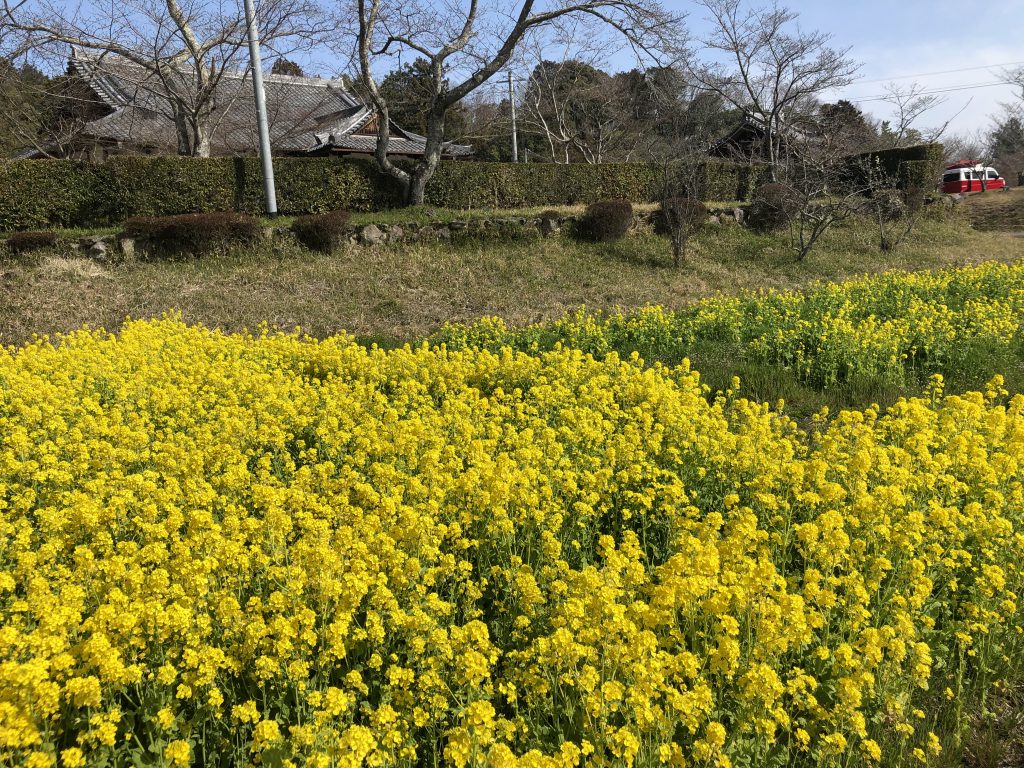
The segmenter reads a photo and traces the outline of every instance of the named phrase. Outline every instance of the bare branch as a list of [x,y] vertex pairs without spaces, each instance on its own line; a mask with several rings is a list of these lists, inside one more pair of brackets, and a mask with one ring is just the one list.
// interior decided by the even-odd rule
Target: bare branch
[[[136,68],[130,77],[137,92],[154,95],[176,127],[179,154],[209,155],[212,132],[217,124],[215,95],[223,78],[236,61],[244,63],[245,23],[239,3],[183,3],[178,0],[123,0],[117,3],[72,7],[58,0],[1,0],[0,5],[0,27],[23,34],[26,46],[44,56],[66,56],[69,46],[93,54],[96,62],[123,60]],[[314,0],[264,0],[260,5],[261,36],[271,50],[279,49],[283,41],[301,48],[316,38],[317,19],[321,17]]]
[[883,124],[887,129],[883,132],[891,147],[898,147],[923,141],[935,141],[945,130],[951,121],[965,109],[966,105],[940,127],[929,129],[914,128],[916,122],[927,113],[946,102],[945,97],[928,93],[924,86],[915,82],[905,86],[890,82],[886,87],[883,101],[892,106],[892,119]]
[[744,11],[740,0],[701,0],[712,25],[712,32],[701,41],[723,60],[692,66],[691,74],[704,88],[718,94],[736,107],[757,118],[765,127],[765,154],[775,179],[784,160],[783,144],[785,135],[801,106],[821,93],[850,83],[859,66],[849,58],[849,49],[836,49],[830,46],[831,37],[825,33],[805,31],[796,25],[797,14],[776,4]]
[[[567,19],[586,19],[595,34],[613,33],[626,39],[636,52],[653,59],[660,55],[678,55],[682,30],[679,17],[665,11],[656,0],[520,0],[512,9],[496,0],[469,0],[463,7],[452,1],[437,3],[420,0],[355,0],[351,13],[359,78],[379,116],[377,160],[381,167],[409,189],[409,200],[421,203],[425,184],[435,171],[444,143],[445,114],[507,66],[529,35],[539,35]],[[406,51],[426,59],[432,82],[424,159],[410,171],[396,168],[387,156],[389,109],[375,78],[385,58],[401,56]],[[603,156],[612,126],[602,122],[595,147],[581,148],[577,139],[567,137],[563,142],[596,159]]]

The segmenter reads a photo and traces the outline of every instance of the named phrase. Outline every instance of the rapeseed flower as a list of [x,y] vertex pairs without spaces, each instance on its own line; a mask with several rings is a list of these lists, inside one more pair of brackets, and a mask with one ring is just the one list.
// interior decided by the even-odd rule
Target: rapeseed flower
[[[687,363],[670,368],[617,357],[597,322],[585,330],[602,359],[568,348],[536,353],[439,348],[365,349],[343,336],[320,342],[286,334],[225,335],[170,319],[128,323],[118,337],[90,330],[0,353],[0,754],[14,765],[130,763],[161,755],[170,764],[233,765],[256,759],[311,766],[439,765],[592,768],[617,765],[878,764],[897,752],[935,758],[939,742],[919,713],[960,692],[959,681],[1019,655],[1024,523],[1024,401],[993,380],[985,392],[948,395],[938,385],[887,410],[843,411],[806,433],[781,411],[732,394],[714,399]],[[1006,331],[1009,315],[978,300],[974,330]],[[671,331],[669,315],[653,310],[625,323],[634,333]],[[994,268],[965,281],[990,292],[1017,279]],[[765,324],[795,312],[795,298],[767,303]],[[731,320],[704,307],[701,321],[722,330]],[[881,290],[866,282],[846,289],[853,294]]]

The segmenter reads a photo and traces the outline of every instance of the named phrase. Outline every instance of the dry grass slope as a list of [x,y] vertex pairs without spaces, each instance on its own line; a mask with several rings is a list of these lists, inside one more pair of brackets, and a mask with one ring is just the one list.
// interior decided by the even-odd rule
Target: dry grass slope
[[1024,232],[1024,188],[1017,187],[1004,191],[995,191],[972,195],[966,199],[966,207],[974,227],[979,230],[992,231],[1011,231]]
[[421,338],[448,321],[468,321],[484,315],[498,315],[515,324],[554,318],[582,304],[594,309],[631,308],[653,303],[678,307],[705,296],[745,288],[790,288],[890,269],[923,269],[995,259],[1009,262],[1024,257],[1024,240],[999,233],[979,233],[955,222],[925,222],[910,243],[891,254],[880,254],[869,227],[857,225],[838,230],[804,263],[795,262],[783,236],[757,235],[737,227],[707,228],[695,238],[690,265],[674,270],[667,238],[648,236],[605,245],[582,244],[558,237],[534,243],[435,245],[376,248],[352,247],[327,256],[299,250],[237,252],[190,261],[160,261],[104,266],[56,255],[46,256],[34,263],[0,262],[0,344],[18,344],[37,334],[57,334],[86,325],[116,330],[126,317],[144,318],[179,309],[186,321],[232,330],[257,327],[262,322],[289,329],[298,326],[320,338],[343,330],[384,343]]

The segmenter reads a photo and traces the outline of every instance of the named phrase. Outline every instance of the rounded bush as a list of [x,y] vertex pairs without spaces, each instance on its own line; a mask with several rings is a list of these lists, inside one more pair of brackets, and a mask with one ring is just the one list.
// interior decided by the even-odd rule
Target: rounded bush
[[631,203],[624,199],[614,199],[595,202],[589,205],[580,221],[579,234],[585,239],[597,242],[609,242],[619,240],[626,236],[633,221],[633,208]]
[[7,238],[7,247],[10,253],[17,255],[54,247],[57,243],[58,238],[54,232],[36,231],[15,232]]
[[760,231],[776,231],[787,226],[800,209],[800,202],[799,195],[793,187],[785,184],[774,183],[761,186],[755,191],[749,211],[749,219],[751,226]]
[[291,230],[300,244],[312,250],[328,253],[338,247],[348,233],[348,225],[350,218],[350,212],[340,209],[323,214],[300,216],[295,219],[291,226]]
[[669,232],[676,232],[687,235],[697,232],[707,220],[708,214],[708,209],[701,201],[686,197],[672,197],[662,201],[660,212],[663,223]]
[[221,248],[255,242],[261,234],[261,222],[250,215],[225,212],[153,217],[132,217],[125,222],[124,232],[125,236],[141,241],[153,251],[168,255],[187,254],[197,255]]

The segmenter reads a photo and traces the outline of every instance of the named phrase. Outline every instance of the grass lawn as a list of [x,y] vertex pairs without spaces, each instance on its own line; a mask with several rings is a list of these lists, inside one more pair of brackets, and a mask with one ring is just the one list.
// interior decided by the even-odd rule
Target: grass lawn
[[869,225],[854,223],[832,232],[806,262],[796,262],[784,235],[758,235],[738,226],[709,227],[694,240],[688,265],[672,268],[668,239],[644,235],[605,245],[581,244],[560,236],[534,242],[410,245],[374,248],[353,246],[327,256],[293,248],[228,253],[188,261],[154,261],[102,266],[76,256],[44,255],[30,263],[0,260],[0,344],[19,344],[38,334],[56,334],[86,325],[116,330],[125,317],[144,318],[179,309],[186,320],[231,330],[255,327],[265,321],[288,330],[297,326],[318,337],[345,331],[383,343],[420,339],[446,322],[468,321],[484,315],[499,315],[514,325],[557,317],[581,305],[596,309],[630,308],[655,303],[675,308],[711,294],[747,288],[791,288],[889,269],[924,269],[993,259],[1011,261],[1024,257],[1024,240],[999,233],[978,233],[960,222],[924,221],[911,240],[890,254],[880,253]]

